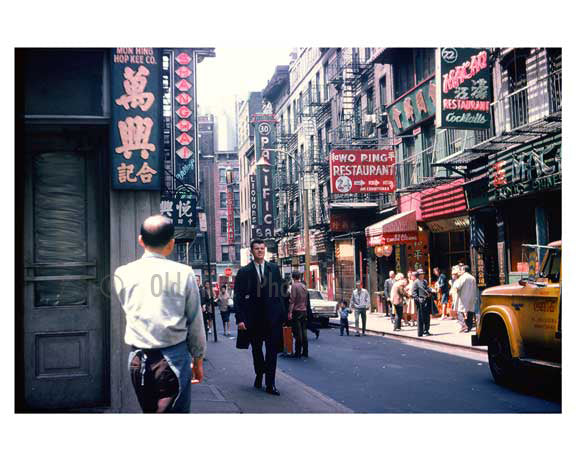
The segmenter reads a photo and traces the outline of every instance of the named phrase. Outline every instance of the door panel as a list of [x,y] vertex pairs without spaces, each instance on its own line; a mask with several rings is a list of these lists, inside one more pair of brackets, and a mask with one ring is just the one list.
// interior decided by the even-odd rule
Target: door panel
[[99,290],[99,269],[102,263],[104,237],[100,223],[103,209],[98,206],[99,170],[97,142],[86,135],[90,130],[67,130],[61,133],[47,133],[42,130],[31,128],[26,137],[32,141],[27,143],[25,202],[25,274],[24,327],[25,397],[27,408],[50,410],[91,407],[105,404],[107,392],[106,381],[106,300]]

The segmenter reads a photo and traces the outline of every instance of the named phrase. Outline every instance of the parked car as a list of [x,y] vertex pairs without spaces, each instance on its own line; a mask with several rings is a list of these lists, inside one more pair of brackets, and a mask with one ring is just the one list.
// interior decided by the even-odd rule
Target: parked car
[[329,322],[329,318],[333,317],[337,317],[337,302],[325,299],[325,297],[320,291],[312,289],[308,289],[308,291],[310,298],[311,309],[313,314],[313,318],[319,320],[323,326],[328,326]]
[[493,287],[483,291],[480,312],[476,335],[472,335],[472,346],[487,345],[490,369],[495,381],[502,384],[510,384],[518,380],[520,365],[525,364],[561,368],[561,241],[556,241],[545,246],[531,245],[524,246],[547,250],[539,271],[532,270],[533,274],[521,279],[518,283]]

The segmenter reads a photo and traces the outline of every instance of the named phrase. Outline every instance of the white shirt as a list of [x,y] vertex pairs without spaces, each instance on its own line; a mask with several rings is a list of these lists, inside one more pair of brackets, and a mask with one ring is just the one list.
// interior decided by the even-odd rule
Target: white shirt
[[[262,277],[265,273],[265,261],[264,261],[260,264],[259,264],[254,261],[253,262],[257,271],[260,282],[262,282]],[[261,269],[261,273],[260,271]]]
[[114,277],[115,288],[126,317],[125,343],[140,348],[160,348],[172,346],[187,340],[188,348],[194,358],[204,357],[206,342],[198,288],[194,272],[191,267],[167,259],[162,255],[146,251],[140,259],[117,268]]
[[370,308],[370,296],[367,290],[362,287],[359,292],[356,288],[353,292],[350,303],[350,307],[356,309],[366,309]]

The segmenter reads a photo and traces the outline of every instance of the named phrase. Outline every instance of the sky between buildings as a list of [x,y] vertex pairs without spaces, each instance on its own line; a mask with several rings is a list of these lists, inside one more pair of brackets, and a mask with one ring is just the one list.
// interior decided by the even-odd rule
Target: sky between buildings
[[246,98],[250,91],[262,91],[272,76],[277,65],[289,65],[291,48],[233,48],[215,47],[216,58],[205,58],[197,67],[197,90],[199,109],[200,114],[213,114],[217,117],[218,129],[218,150],[233,149],[234,145],[229,145],[231,141],[227,135],[230,127],[227,127],[226,119],[234,121],[235,110],[234,106],[236,97],[239,101]]

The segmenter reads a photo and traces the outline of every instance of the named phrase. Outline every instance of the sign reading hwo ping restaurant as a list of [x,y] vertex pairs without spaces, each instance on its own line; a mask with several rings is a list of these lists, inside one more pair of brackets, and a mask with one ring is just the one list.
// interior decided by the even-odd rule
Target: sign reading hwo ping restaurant
[[250,203],[252,236],[260,238],[274,238],[274,212],[275,208],[272,184],[272,170],[275,163],[276,153],[275,149],[276,141],[276,121],[273,114],[254,114],[252,121],[254,125],[254,148],[256,161],[253,172],[250,176]]
[[197,222],[196,200],[197,184],[197,148],[195,86],[195,57],[194,50],[189,48],[165,49],[167,69],[164,76],[169,85],[165,92],[165,96],[171,95],[169,103],[171,110],[169,117],[171,123],[164,133],[167,149],[166,158],[171,159],[167,168],[172,171],[168,182],[173,182],[174,186],[171,190],[164,191],[161,204],[161,213],[172,219],[175,226],[180,227],[195,227]]
[[396,187],[395,162],[395,156],[393,148],[383,150],[333,150],[330,155],[330,176],[332,193],[337,194],[372,193],[390,193],[395,191]]
[[436,113],[436,126],[444,128],[471,129],[489,129],[491,125],[490,103],[492,98],[491,74],[488,59],[488,50],[484,49],[458,48],[439,48],[437,52],[436,61],[437,65],[436,76],[436,86],[438,106]]
[[162,112],[161,81],[161,51],[156,48],[116,48],[111,50],[111,85],[112,99],[111,160],[112,188],[117,189],[146,190],[160,190],[162,174],[161,151],[161,116]]

